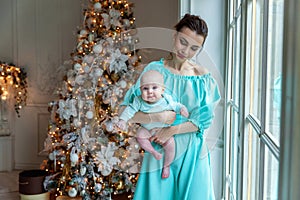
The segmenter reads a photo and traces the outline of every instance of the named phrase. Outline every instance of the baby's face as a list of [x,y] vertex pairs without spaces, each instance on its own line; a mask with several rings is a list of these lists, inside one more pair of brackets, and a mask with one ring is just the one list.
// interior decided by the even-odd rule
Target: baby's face
[[140,87],[141,91],[142,99],[148,103],[154,103],[161,99],[162,97],[163,91],[164,93],[164,89],[161,85],[154,83],[148,83],[150,84],[145,84]]

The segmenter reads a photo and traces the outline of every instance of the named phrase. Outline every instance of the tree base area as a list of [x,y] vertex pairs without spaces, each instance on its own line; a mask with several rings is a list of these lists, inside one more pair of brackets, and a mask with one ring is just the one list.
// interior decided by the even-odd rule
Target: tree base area
[[[50,200],[82,200],[82,198],[80,197],[72,197],[74,198],[67,196],[63,196],[55,197],[54,194],[50,194]],[[131,198],[127,197],[131,194],[129,193],[122,193],[124,194],[112,195],[112,200],[127,200]]]
[[122,193],[124,194],[112,195],[112,200],[127,200],[131,198],[127,197],[131,194],[129,193]]

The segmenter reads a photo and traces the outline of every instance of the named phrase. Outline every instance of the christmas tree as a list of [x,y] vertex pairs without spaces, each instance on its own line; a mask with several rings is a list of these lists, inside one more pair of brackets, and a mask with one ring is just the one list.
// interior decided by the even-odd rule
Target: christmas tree
[[42,168],[50,172],[45,179],[44,184],[45,188],[57,196],[82,197],[82,199],[110,199],[112,195],[126,192],[132,194],[137,180],[141,159],[140,149],[134,137],[136,126],[129,126],[128,131],[124,132],[117,129],[118,115],[118,105],[122,100],[125,93],[135,81],[138,75],[137,68],[141,60],[134,49],[136,43],[132,5],[125,0],[88,0],[83,10],[84,18],[82,27],[78,27],[78,39],[76,49],[71,53],[72,66],[65,75],[62,87],[58,89],[58,99],[49,103],[49,110],[51,114],[48,136],[45,142],[45,149],[48,153],[48,159],[43,162]]

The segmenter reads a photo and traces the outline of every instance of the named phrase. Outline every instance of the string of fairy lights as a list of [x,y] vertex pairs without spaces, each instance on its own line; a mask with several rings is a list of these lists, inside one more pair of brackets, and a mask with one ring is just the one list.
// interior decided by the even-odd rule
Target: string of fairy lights
[[22,107],[26,105],[27,95],[27,75],[23,68],[20,68],[12,64],[8,64],[6,63],[0,62],[0,96],[3,101],[7,101],[8,100],[14,102],[14,104],[15,110],[18,116],[19,118],[20,116],[19,110],[23,108]]

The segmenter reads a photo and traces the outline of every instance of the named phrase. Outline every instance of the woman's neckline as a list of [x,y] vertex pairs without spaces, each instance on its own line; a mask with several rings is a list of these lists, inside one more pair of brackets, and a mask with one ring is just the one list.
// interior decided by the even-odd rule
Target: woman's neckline
[[163,58],[161,58],[160,62],[163,66],[163,70],[164,69],[174,76],[182,77],[191,78],[201,78],[206,77],[211,75],[211,73],[210,72],[197,75],[184,75],[177,73],[172,72],[170,69],[174,69],[170,67],[165,67],[168,65],[165,65],[165,59]]

